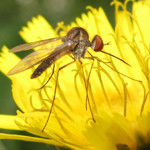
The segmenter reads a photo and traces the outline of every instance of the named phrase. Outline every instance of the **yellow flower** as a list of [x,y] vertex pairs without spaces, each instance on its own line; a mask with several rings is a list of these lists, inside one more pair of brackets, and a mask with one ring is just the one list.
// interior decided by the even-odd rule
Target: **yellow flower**
[[[150,98],[149,94],[150,86],[149,57],[150,59],[149,43],[150,27],[150,5],[149,1],[133,1],[132,13],[127,11],[127,6],[128,0],[123,4],[116,0],[110,4],[115,5],[116,25],[115,32],[112,28],[102,8],[97,10],[91,7],[86,7],[90,10],[87,15],[83,14],[81,19],[77,18],[75,23],[65,26],[60,22],[55,31],[41,15],[32,19],[32,22],[28,22],[27,27],[24,26],[20,34],[27,42],[31,42],[63,35],[72,27],[79,26],[86,29],[90,36],[90,41],[95,34],[100,35],[105,43],[111,42],[111,44],[104,47],[103,51],[108,52],[124,60],[132,66],[131,67],[112,57],[100,53],[96,53],[89,49],[92,54],[107,63],[105,64],[95,60],[90,77],[88,87],[88,91],[86,90],[81,66],[78,61],[60,71],[59,75],[55,102],[51,116],[45,126],[49,113],[56,83],[56,76],[58,68],[71,61],[70,56],[64,56],[56,62],[56,70],[52,78],[43,89],[37,90],[46,82],[52,71],[52,67],[36,79],[30,80],[33,68],[18,74],[9,77],[12,81],[12,91],[14,99],[21,111],[18,110],[16,116],[1,115],[0,118],[1,122],[0,127],[6,129],[23,130],[38,136],[26,136],[0,133],[0,139],[16,139],[37,142],[41,142],[58,146],[63,146],[71,149],[102,150],[102,149],[109,150],[142,150],[150,147]],[[5,75],[20,60],[16,55],[8,52],[8,48],[4,46],[0,58],[0,69]],[[88,80],[88,75],[90,71],[92,60],[82,60],[86,83]],[[86,108],[86,96],[88,92],[92,113],[96,122],[91,119],[91,113],[89,107]],[[109,68],[107,65],[124,74],[134,79],[139,80],[139,82],[125,77]]]

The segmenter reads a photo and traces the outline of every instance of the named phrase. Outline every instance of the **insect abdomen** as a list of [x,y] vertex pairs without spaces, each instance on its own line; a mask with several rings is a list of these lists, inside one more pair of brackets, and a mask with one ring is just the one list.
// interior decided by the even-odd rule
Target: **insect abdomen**
[[32,79],[37,77],[41,75],[47,68],[51,66],[51,64],[56,60],[52,59],[47,59],[41,63],[35,70],[31,76],[30,78]]

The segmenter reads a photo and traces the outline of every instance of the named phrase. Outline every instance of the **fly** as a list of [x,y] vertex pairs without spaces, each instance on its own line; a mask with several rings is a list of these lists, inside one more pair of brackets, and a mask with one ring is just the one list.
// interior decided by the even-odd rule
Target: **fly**
[[[68,32],[66,36],[43,40],[25,44],[20,45],[13,48],[8,51],[10,52],[14,52],[25,51],[31,49],[48,44],[56,42],[61,40],[62,44],[55,47],[49,48],[51,49],[45,48],[45,49],[41,47],[40,49],[28,55],[24,58],[15,66],[9,71],[7,75],[11,75],[19,73],[28,69],[40,63],[41,63],[35,70],[31,76],[31,79],[35,78],[39,76],[49,67],[57,60],[63,56],[73,54],[75,62],[78,58],[79,62],[81,57],[84,58],[86,52],[89,46],[90,47],[95,51],[98,52],[100,51],[107,54],[106,52],[102,51],[104,45],[102,40],[100,36],[96,35],[93,39],[91,43],[89,40],[89,36],[86,30],[80,27],[74,27]],[[108,54],[110,55],[122,61],[127,64],[126,62],[117,57],[112,55],[112,54]]]
[[[73,59],[73,61],[59,68],[57,73],[53,99],[52,102],[48,118],[46,123],[42,131],[43,132],[47,124],[51,114],[55,99],[59,73],[60,70],[70,65],[78,60],[82,64],[81,59],[80,61],[81,58],[94,60],[95,59],[103,63],[116,72],[124,76],[133,80],[138,81],[138,80],[133,79],[123,74],[112,68],[103,61],[98,58],[99,57],[92,56],[90,52],[88,51],[87,51],[89,46],[90,47],[96,52],[101,52],[109,55],[118,59],[124,63],[130,66],[130,65],[123,60],[109,53],[102,51],[104,45],[109,45],[109,43],[103,44],[103,41],[100,36],[96,35],[94,37],[90,43],[89,38],[89,36],[86,30],[80,27],[75,27],[68,31],[68,32],[66,36],[43,40],[35,42],[20,45],[15,47],[9,50],[11,51],[8,52],[15,52],[24,51],[35,48],[41,46],[41,48],[38,50],[28,55],[24,58],[15,66],[8,72],[8,75],[12,75],[26,70],[40,63],[40,64],[35,70],[31,76],[31,79],[35,78],[39,76],[49,67],[53,64],[54,64],[56,60],[60,59],[62,56],[67,55],[71,56]],[[52,44],[59,41],[63,44],[61,44],[55,47],[47,48],[42,47],[48,44]],[[90,104],[90,102],[88,98],[88,93],[86,96],[86,101],[88,102],[93,121],[95,121]],[[90,57],[85,57],[86,50],[90,55]],[[54,67],[53,70],[52,74],[46,83],[49,81],[52,76],[54,72]],[[88,82],[85,86],[86,90],[88,89]],[[42,86],[43,88],[46,84]],[[71,55],[72,53],[73,57]],[[88,79],[89,81],[89,76]]]

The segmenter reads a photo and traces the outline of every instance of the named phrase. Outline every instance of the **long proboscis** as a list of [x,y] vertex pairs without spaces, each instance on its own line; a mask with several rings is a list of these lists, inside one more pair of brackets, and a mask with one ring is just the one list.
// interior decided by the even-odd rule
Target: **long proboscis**
[[118,57],[104,51],[99,51],[101,52],[111,56],[121,61],[131,67],[132,66],[125,61]]

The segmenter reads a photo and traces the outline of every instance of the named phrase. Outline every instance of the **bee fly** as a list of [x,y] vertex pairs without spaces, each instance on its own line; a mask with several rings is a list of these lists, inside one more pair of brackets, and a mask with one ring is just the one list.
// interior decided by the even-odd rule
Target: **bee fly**
[[[55,47],[56,48],[53,47],[49,49],[45,48],[45,49],[42,48],[28,55],[24,58],[14,67],[9,71],[7,75],[12,75],[26,70],[40,63],[41,63],[35,70],[31,76],[31,79],[35,78],[39,76],[58,59],[65,55],[73,54],[75,62],[78,58],[79,61],[81,57],[83,58],[87,58],[85,57],[84,57],[88,47],[91,47],[94,51],[98,52],[100,51],[104,53],[108,54],[122,61],[127,64],[126,62],[117,57],[103,51],[102,50],[104,45],[100,36],[96,35],[93,39],[91,43],[89,40],[89,36],[86,30],[80,27],[74,27],[68,32],[66,36],[43,40],[25,44],[20,45],[13,48],[8,51],[11,52],[15,52],[24,51],[35,48],[40,46],[59,41],[60,39],[63,43],[62,44]],[[104,44],[107,45],[110,43],[106,43],[108,44]]]
[[[35,78],[39,76],[49,67],[53,64],[54,64],[56,60],[60,59],[61,57],[65,55],[69,55],[70,57],[71,53],[74,57],[71,56],[74,60],[58,69],[55,87],[53,100],[51,106],[51,107],[47,121],[42,131],[44,131],[50,117],[55,98],[59,71],[64,68],[78,60],[81,64],[82,63],[80,59],[80,58],[87,59],[96,59],[101,62],[105,63],[108,67],[120,74],[129,78],[133,80],[135,80],[121,73],[114,69],[109,66],[104,62],[97,57],[93,56],[88,52],[89,53],[91,57],[85,57],[85,54],[88,49],[88,47],[90,47],[96,52],[101,52],[109,55],[118,59],[124,63],[128,65],[125,61],[109,53],[102,51],[104,45],[109,45],[109,43],[105,44],[103,44],[103,42],[100,36],[96,35],[94,37],[90,43],[89,38],[89,36],[86,30],[80,27],[75,27],[68,31],[68,32],[66,36],[43,40],[25,44],[20,45],[15,47],[9,50],[11,51],[8,52],[15,52],[24,51],[48,44],[52,44],[55,42],[61,41],[63,43],[62,44],[55,47],[49,48],[50,49],[46,48],[45,49],[41,47],[40,49],[28,55],[24,58],[14,67],[8,72],[8,75],[12,75],[21,72],[30,68],[40,63],[41,63],[35,70],[31,76],[31,79]],[[93,116],[91,108],[90,109],[93,119],[94,121],[94,116]],[[89,106],[90,108],[90,103]]]

